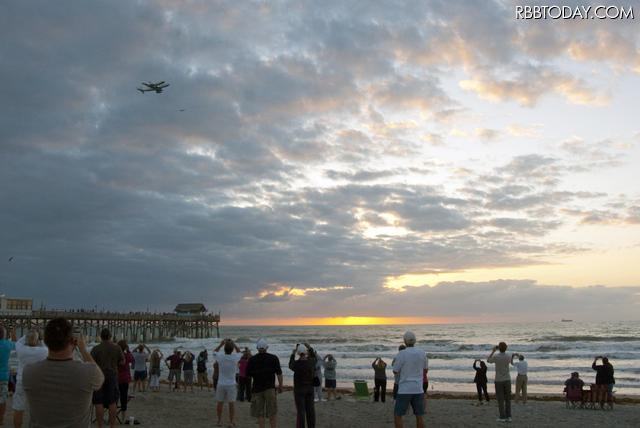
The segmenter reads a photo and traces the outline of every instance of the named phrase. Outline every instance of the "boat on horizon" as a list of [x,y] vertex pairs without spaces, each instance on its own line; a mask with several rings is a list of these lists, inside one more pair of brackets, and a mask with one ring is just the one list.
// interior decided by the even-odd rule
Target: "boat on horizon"
[[561,322],[573,322],[573,320],[571,319],[561,319]]

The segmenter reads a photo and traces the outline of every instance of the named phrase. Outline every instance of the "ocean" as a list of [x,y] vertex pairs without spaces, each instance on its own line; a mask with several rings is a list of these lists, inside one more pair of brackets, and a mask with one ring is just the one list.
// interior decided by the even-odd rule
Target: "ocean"
[[[591,367],[594,356],[607,356],[614,367],[616,383],[614,389],[619,394],[640,395],[640,322],[625,322],[589,323],[575,322],[445,324],[431,325],[348,326],[267,326],[259,327],[221,326],[221,337],[232,337],[242,349],[246,346],[255,353],[255,343],[260,336],[269,342],[269,351],[280,358],[286,384],[292,384],[292,373],[288,368],[288,361],[291,351],[297,343],[309,342],[321,356],[332,353],[337,361],[338,386],[353,386],[354,379],[364,379],[373,384],[373,370],[370,366],[376,357],[382,357],[388,364],[389,389],[392,384],[391,362],[406,330],[416,333],[418,347],[426,351],[429,361],[429,392],[475,392],[473,362],[477,358],[485,361],[493,346],[502,340],[508,344],[507,353],[523,353],[529,366],[528,381],[528,393],[562,393],[564,382],[573,371],[578,371],[586,385],[595,382],[595,372]],[[176,338],[175,341],[149,344],[152,349],[160,348],[167,357],[176,347],[196,354],[206,348],[209,352],[211,364],[211,353],[221,339],[192,339]],[[488,378],[491,385],[494,375],[494,366],[488,363]],[[515,383],[515,368],[511,378]],[[163,370],[163,377],[169,373]]]

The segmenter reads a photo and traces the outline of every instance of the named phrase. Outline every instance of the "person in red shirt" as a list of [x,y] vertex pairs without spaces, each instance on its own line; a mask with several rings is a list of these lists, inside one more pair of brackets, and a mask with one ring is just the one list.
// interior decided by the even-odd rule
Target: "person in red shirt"
[[135,363],[135,359],[129,349],[127,342],[125,340],[121,340],[117,343],[123,351],[124,356],[124,360],[117,368],[118,373],[117,374],[120,398],[120,411],[122,414],[122,420],[126,420],[126,414],[128,399],[128,391],[131,380],[131,364]]
[[174,354],[166,358],[165,361],[169,369],[169,390],[171,393],[171,382],[175,377],[175,390],[178,389],[181,376],[182,360],[182,356],[179,350],[177,348],[174,350]]
[[248,360],[251,356],[251,352],[246,348],[245,349],[239,362],[238,361],[239,373],[238,382],[237,401],[244,401],[251,402],[251,377],[247,376],[246,369],[248,362]]

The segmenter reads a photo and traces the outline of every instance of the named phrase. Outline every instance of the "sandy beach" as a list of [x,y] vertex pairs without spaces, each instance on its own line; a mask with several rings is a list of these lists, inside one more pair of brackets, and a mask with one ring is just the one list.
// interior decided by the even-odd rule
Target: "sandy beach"
[[[636,397],[624,399],[620,398],[613,411],[572,409],[567,409],[561,397],[532,396],[526,405],[512,404],[513,421],[510,427],[548,427],[568,425],[587,427],[635,427],[640,426],[640,400]],[[214,391],[178,392],[169,393],[164,385],[160,392],[136,393],[134,398],[130,401],[127,416],[134,416],[142,425],[150,427],[209,427],[216,426]],[[382,428],[393,427],[393,401],[390,396],[385,403],[375,402],[371,399],[356,399],[349,390],[340,390],[340,400],[316,403],[317,427],[336,428]],[[476,400],[470,395],[441,393],[428,397],[425,425],[436,427],[503,426],[496,421],[498,413],[495,399],[488,405],[476,407]],[[288,387],[278,398],[278,427],[294,427],[296,415],[292,391]],[[250,402],[236,402],[236,427],[257,427],[256,421],[250,415]],[[414,417],[410,415],[404,418],[404,427],[415,427]],[[4,424],[12,426],[10,402]],[[229,426],[227,405],[224,406],[223,426]]]

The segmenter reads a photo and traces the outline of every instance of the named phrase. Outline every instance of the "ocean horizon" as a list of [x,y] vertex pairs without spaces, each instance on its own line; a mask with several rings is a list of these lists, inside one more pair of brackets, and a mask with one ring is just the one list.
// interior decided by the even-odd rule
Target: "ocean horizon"
[[[286,384],[293,383],[288,361],[291,351],[297,343],[308,342],[322,356],[332,353],[337,361],[337,382],[339,387],[352,387],[355,379],[363,379],[373,383],[373,372],[371,364],[375,358],[381,357],[388,363],[387,376],[391,387],[393,380],[390,364],[406,330],[412,330],[417,336],[416,346],[426,351],[429,361],[429,392],[475,392],[473,362],[477,358],[485,361],[493,346],[502,340],[508,344],[507,354],[522,353],[529,365],[528,388],[530,394],[562,393],[564,381],[576,370],[587,385],[594,382],[595,372],[591,367],[594,356],[607,356],[614,366],[616,382],[614,389],[620,395],[640,395],[640,321],[600,322],[550,322],[376,325],[257,326],[220,326],[220,336],[233,338],[241,348],[247,347],[254,353],[256,340],[262,336],[269,342],[269,352],[279,356]],[[166,357],[176,348],[196,353],[206,348],[210,354],[209,369],[212,363],[212,351],[221,341],[216,338],[199,339],[176,338],[172,341],[148,343],[151,348],[160,348]],[[488,382],[493,382],[494,366],[488,363]],[[511,380],[515,381],[515,368]],[[165,369],[163,379],[169,373]]]

